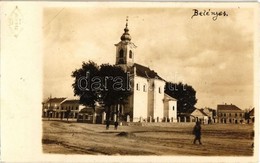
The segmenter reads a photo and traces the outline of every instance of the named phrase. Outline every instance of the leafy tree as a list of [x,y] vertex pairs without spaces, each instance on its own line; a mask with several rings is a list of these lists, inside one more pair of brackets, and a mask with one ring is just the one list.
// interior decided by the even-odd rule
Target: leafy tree
[[95,111],[95,104],[97,101],[103,103],[106,109],[107,121],[110,117],[111,111],[111,106],[113,105],[126,103],[128,98],[131,94],[131,90],[127,87],[129,86],[128,75],[121,67],[107,64],[103,64],[99,66],[95,63],[91,61],[87,62],[88,63],[83,62],[82,67],[72,72],[72,77],[74,78],[74,82],[72,86],[74,90],[74,96],[80,96],[80,103],[86,106],[91,106]]
[[197,103],[196,92],[192,86],[186,84],[180,83],[175,83],[167,82],[165,88],[165,93],[178,100],[177,103],[177,114],[179,115],[186,112],[191,109],[194,109],[195,104]]
[[88,106],[92,107],[95,112],[95,101],[97,101],[97,95],[95,91],[91,90],[92,81],[91,79],[98,75],[99,71],[99,68],[97,64],[91,61],[87,62],[83,62],[82,66],[80,69],[76,69],[76,70],[72,72],[72,77],[74,78],[74,82],[72,85],[74,92],[74,96],[79,96],[80,98],[80,104],[83,104],[84,106]]
[[[113,65],[105,64],[101,64],[99,74],[102,79],[104,79],[104,83],[102,86],[102,91],[100,91],[102,99],[103,102],[107,109],[107,118],[109,118],[111,111],[111,106],[113,105],[122,104],[126,103],[128,98],[131,94],[131,90],[128,88],[129,84],[127,73],[123,71],[121,67]],[[118,109],[116,112],[117,116],[118,114]]]

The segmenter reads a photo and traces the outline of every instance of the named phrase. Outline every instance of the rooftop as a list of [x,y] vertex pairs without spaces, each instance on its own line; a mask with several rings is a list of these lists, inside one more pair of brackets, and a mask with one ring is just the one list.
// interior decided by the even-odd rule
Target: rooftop
[[141,77],[148,78],[156,79],[165,80],[159,76],[154,70],[152,70],[148,67],[147,67],[136,63],[132,66],[136,68],[136,75]]
[[79,104],[79,100],[75,99],[69,99],[71,100],[67,100],[62,103],[63,104]]
[[65,97],[59,98],[55,98],[57,97],[53,98],[49,98],[46,102],[47,103],[60,103],[66,99]]
[[228,105],[229,104],[226,104],[222,105],[217,105],[217,110],[231,110],[235,111],[236,110],[237,111],[241,111],[241,109],[237,107],[237,106],[232,104]]

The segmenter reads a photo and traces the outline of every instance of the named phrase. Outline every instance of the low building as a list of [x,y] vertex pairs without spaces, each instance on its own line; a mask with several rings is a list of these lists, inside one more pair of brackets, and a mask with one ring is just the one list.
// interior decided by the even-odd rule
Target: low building
[[245,120],[245,115],[244,111],[237,107],[237,106],[232,104],[228,105],[229,104],[226,104],[222,105],[217,105],[217,112],[218,122],[221,123],[243,123]]
[[42,117],[45,118],[61,118],[59,119],[67,118],[67,115],[69,119],[70,118],[77,119],[78,113],[83,107],[84,106],[79,104],[79,100],[75,99],[67,99],[66,97],[58,98],[54,97],[56,98],[50,98],[43,102],[42,105]]
[[254,112],[255,108],[254,108],[252,109],[248,112],[249,116],[248,123],[254,123],[255,117],[254,113],[255,115],[255,110]]
[[203,109],[195,109],[190,115],[190,122],[196,122],[198,121],[202,123],[203,124],[208,124],[209,118],[207,114],[203,112]]
[[98,124],[104,124],[106,116],[104,109],[104,107],[102,106],[98,106],[94,108],[96,109],[95,110],[91,107],[85,107],[79,111],[77,119],[77,122],[89,123]]
[[211,123],[216,123],[217,121],[217,117],[216,110],[206,107],[202,109],[204,113],[208,116],[208,121],[209,125]]
[[79,100],[75,99],[67,99],[61,103],[61,106],[59,111],[58,109],[59,114],[59,118],[67,118],[66,115],[67,112],[68,114],[68,118],[70,118],[77,119],[79,111],[83,108],[84,108],[84,106],[79,104]]
[[59,111],[61,108],[61,103],[65,101],[67,99],[66,97],[58,98],[54,97],[56,98],[49,98],[45,101],[42,104],[42,117],[45,118],[58,118],[59,116]]

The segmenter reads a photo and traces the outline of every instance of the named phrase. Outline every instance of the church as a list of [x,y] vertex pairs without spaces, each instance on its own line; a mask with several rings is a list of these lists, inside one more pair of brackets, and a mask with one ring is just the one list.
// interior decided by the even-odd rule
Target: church
[[127,121],[134,122],[177,122],[177,100],[164,93],[164,89],[166,81],[162,78],[154,71],[147,67],[143,65],[136,63],[134,59],[136,54],[135,50],[137,47],[131,40],[128,27],[128,21],[127,19],[124,31],[121,37],[121,41],[119,43],[115,44],[116,48],[116,59],[115,64],[123,68],[127,72],[129,73],[132,78],[132,95],[128,99],[128,103],[121,107],[124,109],[120,109],[122,114],[128,116]]

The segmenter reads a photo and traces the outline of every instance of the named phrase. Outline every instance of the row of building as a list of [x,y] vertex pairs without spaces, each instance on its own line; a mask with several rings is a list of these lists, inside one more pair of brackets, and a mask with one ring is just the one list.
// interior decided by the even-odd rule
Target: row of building
[[[158,119],[152,117],[148,118],[143,117],[139,117],[138,122],[194,122],[199,121],[204,124],[217,123],[254,123],[254,108],[247,112],[239,108],[235,105],[231,104],[224,104],[222,105],[217,105],[217,110],[209,108],[205,108],[199,109],[195,108],[179,116],[175,119],[168,117],[163,118],[161,121]],[[59,98],[50,98],[42,103],[42,118],[57,118],[61,119],[68,118],[76,120],[79,122],[96,123],[101,124],[105,123],[106,115],[105,108],[101,106],[97,105],[95,109],[81,105],[77,99]],[[130,115],[125,112],[123,106],[113,106],[112,111],[110,117],[111,117],[110,121],[113,122],[117,120],[121,122],[134,122]],[[247,119],[246,114],[249,114]]]

